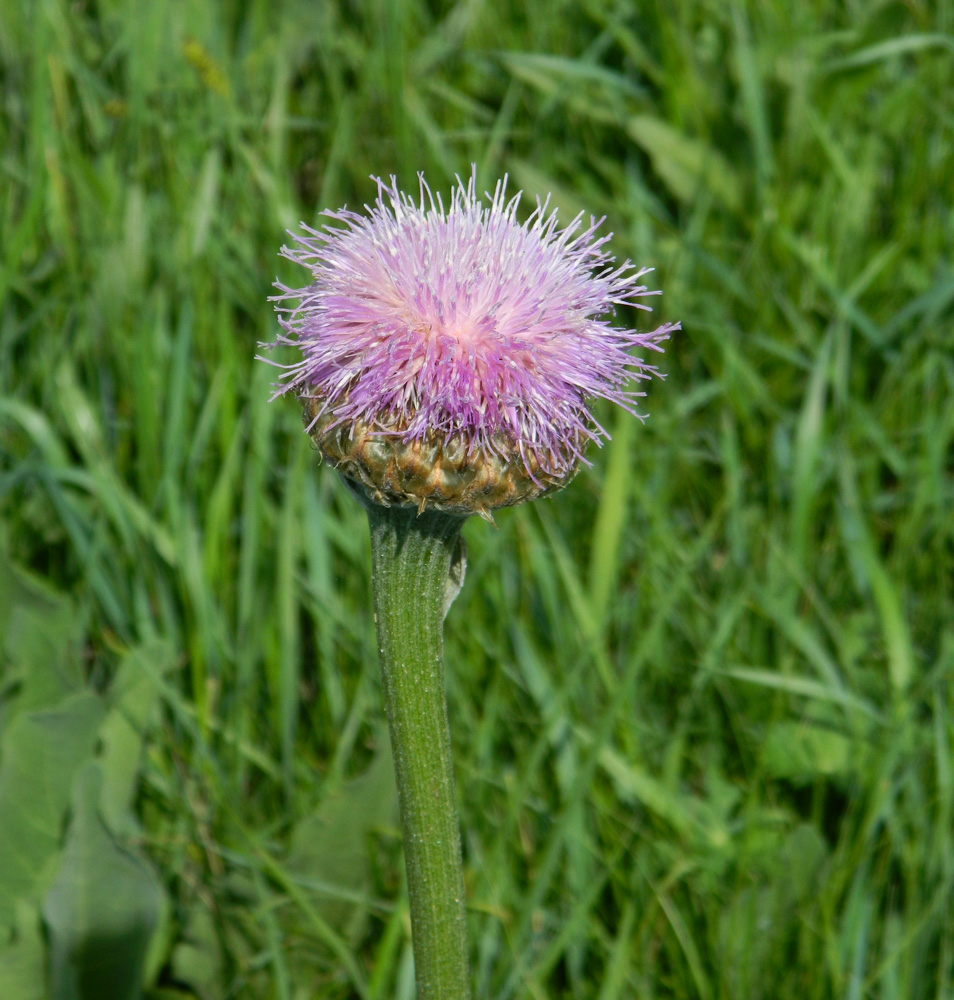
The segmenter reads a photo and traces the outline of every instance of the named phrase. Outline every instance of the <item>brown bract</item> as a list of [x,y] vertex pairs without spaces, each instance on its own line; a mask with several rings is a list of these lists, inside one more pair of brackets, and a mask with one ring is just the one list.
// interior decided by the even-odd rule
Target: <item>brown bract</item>
[[492,510],[529,501],[565,488],[576,474],[577,464],[561,477],[543,471],[534,455],[521,456],[517,450],[502,448],[507,457],[479,448],[470,453],[461,435],[456,435],[446,442],[438,434],[410,442],[401,441],[399,427],[374,426],[362,420],[336,422],[333,406],[323,413],[321,400],[302,396],[305,424],[321,453],[342,475],[366,488],[373,500],[385,506],[416,506],[420,513],[429,508],[461,515],[477,514],[493,523]]

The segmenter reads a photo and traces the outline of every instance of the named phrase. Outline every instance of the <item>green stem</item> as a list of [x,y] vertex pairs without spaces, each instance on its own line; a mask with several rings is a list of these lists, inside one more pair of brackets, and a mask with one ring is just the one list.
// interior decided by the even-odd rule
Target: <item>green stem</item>
[[384,690],[397,783],[408,883],[418,1000],[467,1000],[471,997],[461,852],[443,674],[443,620],[460,584],[463,544],[460,534],[463,518],[432,511],[419,515],[413,510],[366,503],[371,529],[374,606]]

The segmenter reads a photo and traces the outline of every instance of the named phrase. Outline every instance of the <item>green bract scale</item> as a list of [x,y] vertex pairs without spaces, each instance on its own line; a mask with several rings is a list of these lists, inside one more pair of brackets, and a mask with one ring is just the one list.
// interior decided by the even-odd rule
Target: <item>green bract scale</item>
[[335,423],[331,413],[321,414],[317,399],[305,399],[304,420],[322,455],[344,476],[363,487],[373,500],[383,505],[414,505],[422,512],[429,507],[446,512],[465,515],[475,513],[492,522],[492,510],[545,496],[565,487],[574,476],[578,466],[557,478],[539,468],[527,467],[522,458],[507,454],[507,443],[502,441],[495,451],[469,450],[462,435],[455,435],[448,442],[435,435],[405,442],[399,434],[381,434],[379,429],[359,419],[350,423]]

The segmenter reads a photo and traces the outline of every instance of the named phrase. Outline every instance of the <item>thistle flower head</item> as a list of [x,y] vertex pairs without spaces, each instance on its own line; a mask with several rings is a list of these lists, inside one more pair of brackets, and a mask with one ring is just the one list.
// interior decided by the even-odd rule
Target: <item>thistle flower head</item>
[[459,179],[447,208],[421,177],[418,201],[379,179],[377,200],[361,214],[345,209],[323,213],[332,223],[319,230],[304,225],[281,255],[310,269],[311,283],[298,289],[276,283],[283,333],[277,342],[299,346],[302,358],[286,369],[277,394],[295,391],[305,402],[305,421],[323,454],[347,476],[363,484],[382,503],[410,503],[463,513],[481,513],[560,489],[574,476],[589,441],[608,437],[592,416],[591,401],[602,396],[633,412],[637,395],[629,383],[659,374],[632,350],[655,350],[679,324],[666,324],[647,334],[610,325],[617,306],[648,310],[642,299],[654,294],[639,282],[650,269],[617,264],[606,250],[611,234],[600,234],[601,220],[577,218],[561,229],[548,200],[540,201],[522,224],[518,219],[519,194],[508,198],[506,178],[485,201],[477,195],[475,171],[466,184]]

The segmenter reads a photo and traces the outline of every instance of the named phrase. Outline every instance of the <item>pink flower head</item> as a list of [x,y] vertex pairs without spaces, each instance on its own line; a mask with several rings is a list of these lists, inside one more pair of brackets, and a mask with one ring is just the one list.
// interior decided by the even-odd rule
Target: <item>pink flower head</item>
[[680,324],[664,324],[648,334],[610,325],[617,306],[649,310],[642,300],[655,293],[639,282],[650,268],[634,269],[628,260],[618,266],[606,248],[612,234],[598,234],[603,220],[577,218],[561,229],[548,200],[540,201],[522,225],[517,217],[521,194],[508,198],[505,178],[485,201],[477,196],[475,169],[466,185],[459,177],[447,208],[421,177],[418,202],[399,191],[394,176],[389,185],[378,179],[378,199],[361,214],[345,209],[322,213],[338,224],[291,234],[298,246],[282,248],[282,255],[310,269],[311,283],[297,290],[278,282],[283,344],[297,344],[302,359],[288,367],[278,394],[293,391],[313,402],[308,412],[322,430],[357,423],[403,443],[462,440],[469,455],[517,456],[531,478],[567,479],[582,460],[587,441],[608,437],[592,416],[591,401],[602,396],[633,412],[638,395],[626,386],[660,373],[632,350],[662,351],[660,345]]

